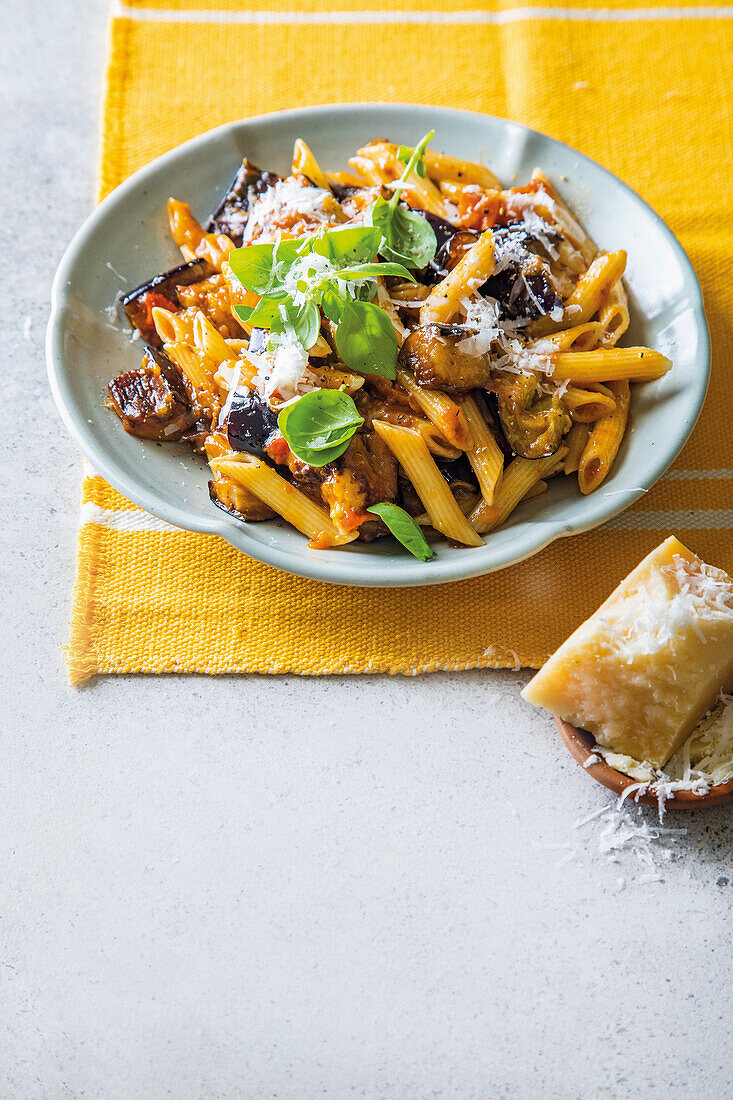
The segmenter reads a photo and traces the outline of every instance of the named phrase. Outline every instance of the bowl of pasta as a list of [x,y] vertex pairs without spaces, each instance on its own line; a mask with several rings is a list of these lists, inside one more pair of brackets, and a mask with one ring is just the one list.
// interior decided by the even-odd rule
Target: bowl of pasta
[[333,583],[384,586],[431,584],[479,575],[525,559],[557,538],[590,529],[618,514],[657,480],[686,442],[704,400],[709,370],[709,342],[699,286],[684,251],[658,216],[618,178],[562,143],[506,120],[435,107],[367,104],[298,109],[225,125],[174,149],[132,176],[103,201],[70,243],[54,283],[47,347],[50,382],[63,419],[94,468],[132,502],[175,527],[219,535],[244,553],[288,572]]

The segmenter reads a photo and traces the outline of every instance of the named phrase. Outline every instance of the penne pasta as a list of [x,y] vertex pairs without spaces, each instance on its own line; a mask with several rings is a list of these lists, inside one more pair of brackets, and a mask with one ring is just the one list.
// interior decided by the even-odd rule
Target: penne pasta
[[202,311],[198,311],[194,317],[193,328],[193,337],[195,346],[206,356],[214,362],[218,362],[237,359],[237,355],[235,351],[214,327]]
[[535,483],[528,491],[523,498],[523,502],[531,500],[544,494],[548,490],[549,486],[548,481],[540,480]]
[[194,317],[192,313],[188,312],[175,313],[160,307],[153,307],[152,312],[152,317],[156,333],[164,343],[172,343],[176,342],[193,343],[193,331]]
[[316,548],[342,545],[355,539],[357,532],[346,534],[340,532],[327,513],[265,463],[254,457],[239,452],[236,457],[212,459],[211,466],[216,472],[233,480],[243,486],[304,534],[309,536]]
[[208,260],[217,271],[221,271],[224,261],[235,246],[230,238],[223,234],[206,233],[191,213],[189,204],[170,198],[168,202],[168,215],[170,231],[184,258],[189,261],[198,257]]
[[604,347],[614,346],[629,327],[630,319],[628,304],[628,298],[621,279],[610,289],[607,302],[601,308],[599,314],[599,320],[601,331],[599,342]]
[[479,287],[487,280],[494,270],[494,257],[493,234],[490,229],[483,232],[474,245],[467,250],[453,269],[434,289],[426,299],[420,310],[420,325],[448,322],[459,310],[463,298],[473,296]]
[[496,491],[503,477],[504,456],[488,424],[484,413],[476,396],[468,395],[464,399],[462,408],[468,424],[471,436],[471,445],[466,448],[467,456],[476,475],[484,501],[489,505],[493,503]]
[[454,460],[460,457],[462,450],[452,444],[432,421],[413,412],[409,412],[399,406],[392,406],[386,404],[375,406],[372,410],[372,417],[400,427],[408,428],[419,433],[424,440],[430,452],[440,458]]
[[590,423],[611,412],[615,409],[616,402],[612,393],[604,387],[600,389],[600,383],[598,389],[586,389],[570,386],[566,389],[560,398],[561,404],[570,414],[573,421]]
[[586,495],[596,490],[607,476],[613,464],[625,431],[628,416],[630,396],[629,383],[624,380],[609,383],[616,400],[616,407],[613,412],[601,418],[595,425],[582,452],[578,468],[578,481],[581,492]]
[[467,450],[471,443],[471,434],[462,407],[447,394],[441,391],[421,387],[417,382],[413,373],[405,368],[397,367],[397,381],[414,402],[436,426],[444,438],[460,450]]
[[292,160],[292,175],[296,177],[304,177],[316,186],[326,190],[331,190],[328,181],[310,148],[302,139],[298,138],[295,143]]
[[495,175],[486,166],[430,150],[427,150],[424,159],[428,176],[436,182],[447,181],[453,182],[463,188],[467,186],[478,187],[484,190],[493,190],[501,188],[501,184]]
[[501,484],[494,497],[493,506],[485,507],[485,501],[480,502],[470,517],[470,521],[477,531],[484,534],[503,524],[509,515],[539,481],[544,480],[556,472],[568,453],[568,447],[563,445],[552,455],[542,459],[530,460],[518,457],[513,460],[505,470]]
[[560,352],[552,356],[552,379],[560,382],[567,380],[578,383],[603,382],[624,379],[631,381],[649,381],[661,377],[671,369],[672,362],[655,350],[640,347],[629,348],[610,347],[586,352]]
[[612,287],[621,277],[626,265],[626,253],[622,250],[617,252],[599,255],[593,260],[588,269],[580,278],[574,292],[565,304],[566,315],[570,316],[574,325],[585,323],[594,317],[606,299]]
[[542,340],[543,346],[550,345],[559,351],[584,351],[593,350],[599,342],[603,327],[600,321],[590,321],[546,336]]
[[[373,183],[381,186],[390,187],[399,179],[405,166],[398,158],[398,146],[385,142],[374,142],[358,150],[356,157],[348,163]],[[443,219],[447,219],[448,211],[445,200],[440,191],[428,176],[422,178],[413,172],[402,187],[402,196],[411,198],[413,204]]]
[[582,454],[587,442],[590,432],[590,424],[575,422],[565,438],[568,450],[563,466],[564,473],[569,474],[577,472]]
[[567,240],[581,256],[586,265],[590,264],[596,255],[598,250],[595,244],[587,233],[574,217],[567,206],[558,196],[545,173],[536,167],[532,174],[532,179],[543,181],[555,197],[543,207],[541,200],[537,207],[551,221],[559,227]]
[[420,434],[409,429],[392,425],[384,421],[374,420],[374,427],[395,456],[411,481],[431,520],[432,525],[446,537],[460,543],[470,546],[480,546],[484,543],[463,514],[428,450],[427,446]]

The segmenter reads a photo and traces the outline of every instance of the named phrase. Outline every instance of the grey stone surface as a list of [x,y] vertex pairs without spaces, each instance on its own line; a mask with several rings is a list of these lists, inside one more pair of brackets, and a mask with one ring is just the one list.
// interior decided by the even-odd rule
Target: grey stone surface
[[56,416],[44,376],[43,339],[50,280],[64,245],[92,206],[107,0],[28,0],[22,5],[0,0],[4,164],[0,179],[6,272],[3,297],[3,449],[2,752],[0,817],[0,1096],[13,1100],[77,1097],[140,1098],[453,1098],[730,1097],[731,1082],[731,818],[725,809],[667,822],[689,828],[657,876],[626,850],[613,863],[599,853],[600,822],[574,829],[576,819],[610,804],[610,798],[570,760],[548,720],[522,703],[517,693],[527,674],[484,673],[407,678],[117,678],[75,692],[66,683],[60,651],[69,618],[81,461]]

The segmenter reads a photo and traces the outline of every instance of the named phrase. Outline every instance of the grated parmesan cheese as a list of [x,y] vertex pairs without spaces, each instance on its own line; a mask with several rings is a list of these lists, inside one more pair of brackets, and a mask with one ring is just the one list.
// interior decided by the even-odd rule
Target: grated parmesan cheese
[[315,228],[335,222],[338,207],[331,193],[325,189],[309,186],[305,181],[292,177],[277,182],[264,193],[252,207],[247,218],[243,236],[243,244],[250,244],[255,240],[274,240],[278,230],[299,220],[312,224]]
[[273,351],[258,353],[245,352],[246,356],[258,370],[252,379],[252,384],[259,394],[268,401],[277,393],[284,402],[318,387],[317,377],[310,371],[308,354],[296,339],[283,335],[275,338],[276,343]]
[[492,354],[497,368],[516,374],[530,374],[536,372],[551,374],[555,347],[549,340],[538,340],[528,345],[516,336],[521,323],[499,318],[500,306],[495,299],[478,297],[464,298],[461,302],[465,317],[464,325],[473,332],[457,344],[458,350],[466,354],[478,357]]

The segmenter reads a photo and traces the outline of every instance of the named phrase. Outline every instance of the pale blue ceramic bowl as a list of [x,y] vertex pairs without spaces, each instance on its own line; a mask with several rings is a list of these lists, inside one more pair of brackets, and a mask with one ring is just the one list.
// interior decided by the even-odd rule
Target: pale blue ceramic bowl
[[[452,581],[498,570],[533,555],[555,539],[591,529],[625,509],[663,474],[691,433],[705,397],[709,372],[709,341],[700,288],[690,262],[670,230],[645,202],[612,174],[568,146],[513,122],[477,114],[429,106],[363,104],[303,108],[228,124],[181,145],[135,174],[105,199],[82,226],[67,249],[55,278],[47,342],[48,371],[54,396],[67,427],[95,469],[128,499],[176,527],[220,536],[247,555],[294,574],[340,584],[363,586],[412,586]],[[244,155],[263,167],[287,171],[294,139],[303,136],[327,170],[345,167],[347,157],[366,141],[383,136],[408,145],[434,127],[434,147],[467,159],[485,161],[506,185],[527,180],[535,166],[541,166],[602,249],[627,249],[632,323],[624,342],[652,346],[671,358],[675,367],[665,378],[633,388],[632,421],[610,477],[594,495],[582,497],[573,478],[557,478],[544,495],[519,507],[501,529],[487,536],[483,548],[460,549],[437,543],[437,558],[426,565],[411,557],[391,539],[330,551],[309,550],[306,538],[281,521],[239,524],[209,502],[206,465],[181,445],[162,446],[130,437],[104,405],[108,381],[115,374],[139,364],[140,346],[131,343],[123,323],[111,324],[107,310],[117,294],[180,261],[167,228],[166,200],[170,194],[187,201],[202,221],[213,210]]]

